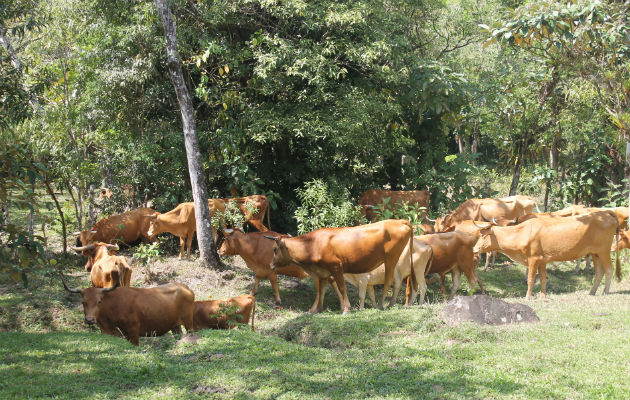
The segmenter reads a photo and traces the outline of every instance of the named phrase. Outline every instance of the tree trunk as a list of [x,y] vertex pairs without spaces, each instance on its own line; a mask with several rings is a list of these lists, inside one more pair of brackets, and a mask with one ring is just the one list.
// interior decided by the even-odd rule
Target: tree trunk
[[456,136],[459,152],[461,154],[465,153],[465,148],[463,139],[461,135]]
[[181,112],[186,151],[194,202],[198,243],[201,261],[206,266],[221,268],[222,264],[218,257],[212,235],[210,216],[207,200],[207,191],[201,163],[201,157],[198,142],[192,102],[183,76],[179,54],[177,48],[176,28],[174,18],[169,8],[166,0],[155,0],[155,4],[162,19],[166,41],[167,61],[170,75],[178,100]]
[[[630,136],[626,136],[626,169],[625,173],[626,177],[629,187],[628,186],[629,192],[628,190],[629,198],[629,213],[630,211]],[[630,221],[629,224],[630,226]]]
[[44,183],[49,194],[53,200],[55,204],[61,220],[62,226],[63,250],[64,255],[68,254],[67,253],[67,230],[64,215],[62,209],[54,192],[47,179],[44,179]]
[[76,199],[75,199],[73,190],[72,186],[70,182],[66,182],[67,187],[73,203],[75,209],[75,213],[77,220],[77,225],[78,231],[82,231],[83,230],[80,213],[79,210]]

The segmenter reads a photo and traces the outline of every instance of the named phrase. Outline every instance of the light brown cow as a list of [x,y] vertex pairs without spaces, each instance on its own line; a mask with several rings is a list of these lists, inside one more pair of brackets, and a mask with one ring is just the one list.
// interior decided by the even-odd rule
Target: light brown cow
[[131,267],[127,263],[125,257],[113,255],[109,252],[119,250],[119,246],[99,242],[80,247],[71,247],[71,249],[77,252],[81,252],[84,256],[88,257],[88,261],[86,265],[86,270],[91,272],[90,276],[93,286],[99,288],[106,288],[114,286],[120,280],[120,286],[130,286],[132,271]]
[[150,208],[139,208],[120,214],[113,215],[98,222],[88,231],[75,232],[74,235],[78,235],[78,245],[84,246],[95,242],[114,243],[121,243],[130,244],[135,242],[140,239],[147,241],[152,241],[148,232],[150,218],[154,217],[160,213]]
[[254,330],[254,317],[256,301],[253,295],[242,295],[223,300],[194,301],[193,322],[195,332],[202,329],[230,329],[235,327],[237,323],[248,324],[251,316],[251,329]]
[[449,227],[453,226],[462,221],[467,220],[483,220],[487,221],[493,218],[513,220],[524,215],[530,214],[533,208],[536,204],[534,198],[527,196],[519,195],[495,199],[494,198],[472,199],[467,200],[461,204],[451,213],[442,218],[438,218],[435,223],[435,232],[443,232],[447,231]]
[[[280,305],[281,301],[279,291],[277,275],[284,275],[302,279],[310,276],[301,268],[296,265],[290,265],[274,270],[270,267],[273,259],[273,249],[274,243],[264,236],[272,236],[280,238],[287,238],[291,236],[270,231],[245,233],[238,229],[223,229],[224,240],[219,249],[220,256],[237,255],[242,257],[248,268],[254,272],[255,276],[255,282],[251,292],[252,297],[256,292],[260,281],[264,279],[269,279],[274,292],[276,304]],[[317,297],[319,294],[319,280],[315,280],[315,286]],[[338,292],[337,286],[333,279],[328,279],[332,286]],[[317,306],[317,299],[311,309],[313,313]]]
[[[528,288],[526,298],[531,298],[534,281],[537,273],[540,275],[542,297],[546,295],[546,266],[547,262],[575,260],[592,253],[595,270],[595,278],[590,294],[594,296],[604,273],[606,277],[604,293],[608,293],[612,274],[612,264],[610,253],[613,238],[618,226],[618,220],[612,211],[599,211],[583,215],[564,217],[549,217],[545,216],[528,220],[516,226],[498,227],[491,223],[483,225],[480,238],[475,246],[475,252],[483,252],[498,250],[516,262],[528,267]],[[617,252],[617,279],[621,277],[619,256]]]
[[624,230],[619,232],[619,236],[618,243],[617,245],[617,241],[613,242],[611,249],[611,251],[614,251],[626,249],[630,248],[630,231],[626,230]]
[[[179,260],[183,257],[185,244],[187,248],[187,258],[190,258],[191,247],[193,236],[196,231],[196,219],[193,201],[180,204],[172,210],[166,213],[152,216],[149,219],[148,235],[153,241],[159,233],[167,232],[179,237],[180,241],[180,245]],[[208,204],[211,218],[217,211],[225,212],[225,205],[221,199],[209,199]],[[216,244],[216,237],[217,239],[216,229],[212,226],[212,234]]]
[[[403,220],[384,220],[376,223],[354,227],[336,228],[324,228],[293,238],[285,238],[267,237],[275,241],[272,268],[279,268],[289,265],[298,265],[315,279],[319,279],[320,289],[317,312],[323,311],[323,301],[327,280],[331,275],[335,280],[341,293],[340,304],[344,314],[350,310],[343,273],[364,273],[372,271],[381,264],[385,264],[384,290],[378,308],[382,308],[384,300],[394,280],[394,270],[401,254],[408,243],[413,243],[413,233],[410,222]],[[411,273],[411,278],[415,280],[415,273]]]
[[377,215],[374,210],[389,197],[388,208],[391,209],[396,206],[397,203],[404,202],[417,207],[425,207],[425,210],[421,213],[422,217],[426,216],[426,212],[429,206],[430,198],[430,193],[426,190],[399,191],[371,189],[364,192],[360,197],[358,203],[361,207],[361,213],[370,222],[376,221]]
[[[366,290],[369,295],[374,307],[376,303],[374,289],[374,285],[380,284],[384,284],[385,278],[385,266],[381,265],[370,272],[362,274],[354,274],[344,273],[345,280],[355,286],[359,289],[359,309],[364,309]],[[425,271],[430,266],[432,257],[432,248],[415,237],[413,244],[413,268],[418,282],[420,298],[419,305],[423,304],[427,286],[424,279]],[[411,248],[407,245],[401,254],[394,272],[394,288],[392,297],[389,305],[393,305],[397,300],[403,279],[411,276],[410,254]],[[415,292],[411,297],[411,303],[415,302]],[[411,304],[407,301],[406,305]]]
[[[483,294],[485,292],[482,282],[476,272],[477,265],[473,251],[473,247],[477,241],[477,236],[466,232],[455,231],[450,232],[417,236],[420,241],[430,246],[433,252],[433,258],[430,266],[424,274],[435,273],[439,274],[442,282],[446,273],[451,273],[453,280],[453,285],[449,296],[449,300],[454,297],[461,284],[461,274],[464,273],[472,289],[477,282]],[[407,282],[407,296],[410,296],[411,286],[411,282]]]
[[[268,198],[264,195],[250,195],[250,196],[234,198],[226,198],[222,199],[226,204],[230,202],[236,202],[241,212],[245,218],[245,223],[248,223],[260,232],[269,231],[269,229],[263,224],[263,220],[266,214],[267,220],[267,224],[270,228],[270,208]],[[252,204],[258,212],[252,213],[247,209],[246,204]]]
[[190,333],[193,329],[193,314],[194,294],[186,285],[175,283],[150,288],[120,287],[118,281],[115,286],[108,288],[101,288],[71,289],[62,281],[65,289],[72,293],[78,293],[82,295],[82,299],[86,323],[91,325],[96,324],[103,333],[126,338],[134,345],[139,345],[139,336],[161,336],[170,330],[174,333],[181,333],[181,324]]

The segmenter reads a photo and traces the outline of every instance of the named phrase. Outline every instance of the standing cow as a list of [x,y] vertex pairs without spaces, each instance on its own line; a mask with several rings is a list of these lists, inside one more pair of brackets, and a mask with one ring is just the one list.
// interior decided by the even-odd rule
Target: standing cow
[[[275,241],[272,268],[279,268],[289,265],[298,265],[314,278],[319,280],[319,300],[316,312],[322,312],[327,279],[332,276],[335,280],[341,294],[340,301],[341,308],[344,314],[350,310],[343,273],[359,274],[372,271],[381,264],[385,264],[384,290],[378,307],[382,309],[384,300],[394,280],[394,269],[406,245],[413,246],[413,233],[410,222],[403,220],[386,220],[371,224],[353,227],[337,228],[324,228],[293,238],[278,238],[270,236],[267,238]],[[412,279],[416,279],[412,272]]]
[[194,294],[186,285],[175,283],[149,288],[119,287],[119,282],[109,288],[103,288],[69,289],[62,278],[63,287],[69,292],[81,294],[85,317],[85,322],[90,325],[96,324],[103,333],[127,338],[134,345],[139,345],[139,336],[160,336],[169,331],[180,334],[182,324],[188,332],[193,332],[193,316]]
[[[528,267],[528,288],[526,298],[530,300],[536,273],[540,274],[541,295],[546,296],[546,263],[556,261],[571,261],[592,253],[595,270],[595,278],[590,294],[594,295],[604,274],[606,275],[604,294],[608,294],[612,273],[612,264],[610,253],[613,237],[618,230],[618,219],[612,211],[598,211],[588,214],[565,217],[542,217],[531,219],[515,226],[499,227],[491,223],[481,226],[481,236],[475,246],[475,252],[484,252],[498,250],[516,262]],[[621,277],[619,255],[617,251],[616,275],[619,280]]]

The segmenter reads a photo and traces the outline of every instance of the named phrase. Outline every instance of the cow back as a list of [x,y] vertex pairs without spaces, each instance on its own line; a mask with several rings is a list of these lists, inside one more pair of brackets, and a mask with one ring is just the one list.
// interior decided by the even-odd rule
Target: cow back
[[[248,324],[252,313],[255,301],[254,297],[250,295],[243,295],[232,298],[221,300],[195,301],[193,314],[194,330],[207,329],[229,329],[235,327],[237,323]],[[232,311],[226,315],[226,311]]]

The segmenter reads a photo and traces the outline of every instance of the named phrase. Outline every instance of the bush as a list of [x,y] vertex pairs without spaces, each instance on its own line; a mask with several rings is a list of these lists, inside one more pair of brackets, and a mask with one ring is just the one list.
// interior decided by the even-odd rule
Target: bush
[[389,205],[390,197],[383,199],[383,202],[379,203],[376,210],[374,210],[378,220],[395,219],[404,219],[409,221],[414,229],[414,235],[420,235],[424,233],[420,226],[423,222],[423,214],[426,210],[426,207],[412,205],[407,202],[399,202],[392,206]]
[[320,179],[316,179],[305,184],[303,188],[295,190],[301,203],[297,208],[294,215],[298,225],[298,234],[303,234],[324,227],[337,227],[352,226],[366,222],[361,215],[359,206],[354,204],[350,199],[348,189],[330,188]]

